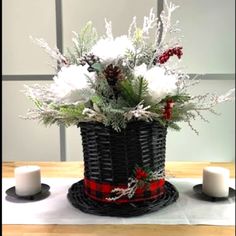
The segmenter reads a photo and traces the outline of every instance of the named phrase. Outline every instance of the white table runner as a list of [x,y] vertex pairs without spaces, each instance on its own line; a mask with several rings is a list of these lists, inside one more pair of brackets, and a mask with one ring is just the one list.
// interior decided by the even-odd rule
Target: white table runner
[[[235,198],[231,198],[225,201],[217,202],[210,202],[197,199],[193,190],[193,186],[202,182],[201,179],[178,178],[167,180],[176,186],[180,194],[179,198],[176,203],[174,203],[156,212],[136,217],[126,218],[98,216],[84,213],[73,207],[67,199],[68,188],[74,183],[78,181],[78,179],[72,178],[43,178],[41,182],[50,185],[50,196],[45,199],[39,201],[29,202],[22,201],[18,202],[11,202],[6,199],[5,191],[14,185],[14,178],[3,178],[2,193],[2,202],[3,210],[2,214],[3,218],[2,224],[198,224],[221,225],[235,225]],[[235,179],[230,179],[230,186],[234,188],[235,184]]]

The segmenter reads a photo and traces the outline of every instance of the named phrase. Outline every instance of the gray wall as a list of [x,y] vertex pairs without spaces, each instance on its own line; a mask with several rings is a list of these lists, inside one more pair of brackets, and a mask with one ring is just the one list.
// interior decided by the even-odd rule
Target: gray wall
[[[56,30],[56,24],[63,27],[63,33],[61,40],[64,49],[71,44],[72,30],[78,31],[88,20],[92,20],[100,33],[104,33],[104,16],[112,20],[115,35],[126,34],[128,26],[134,15],[138,16],[140,24],[143,16],[147,14],[152,6],[157,12],[158,5],[156,0],[123,0],[119,1],[103,0],[98,1],[66,0],[62,1],[62,25],[58,20],[56,23],[55,0],[40,0],[36,1],[26,0],[3,0],[3,121],[3,161],[15,160],[30,161],[59,161],[64,158],[69,161],[82,160],[82,150],[81,139],[78,128],[72,127],[65,129],[65,138],[57,126],[45,127],[41,125],[36,121],[24,121],[17,116],[25,114],[28,108],[32,107],[32,103],[22,94],[23,85],[31,83],[50,83],[50,81],[41,81],[45,78],[51,79],[54,72],[50,65],[51,61],[44,52],[29,40],[29,35],[44,38],[53,46],[57,43]],[[235,14],[234,10],[235,0],[229,0],[223,1],[219,0],[173,0],[181,6],[172,17],[180,20],[180,25],[185,36],[183,41],[184,53],[183,62],[188,73],[205,74],[200,85],[195,87],[193,93],[201,93],[207,91],[225,92],[230,88],[234,87],[235,30],[234,21]],[[216,110],[221,112],[221,116],[214,116],[210,114],[205,114],[210,124],[200,121],[192,122],[201,134],[198,136],[184,124],[180,124],[183,129],[179,132],[169,130],[167,138],[167,160],[178,161],[233,161],[235,154],[234,150],[235,130],[235,104],[233,102],[217,106]],[[61,143],[66,155],[61,154]],[[43,77],[42,75],[52,75]]]

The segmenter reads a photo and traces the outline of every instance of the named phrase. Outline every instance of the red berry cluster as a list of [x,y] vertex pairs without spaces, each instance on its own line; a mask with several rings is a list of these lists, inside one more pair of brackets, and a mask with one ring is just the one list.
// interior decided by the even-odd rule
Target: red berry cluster
[[171,56],[175,55],[180,59],[183,54],[182,49],[184,48],[180,47],[177,47],[169,49],[162,54],[158,59],[158,63],[163,64],[168,61]]
[[164,109],[163,117],[167,120],[170,120],[172,117],[172,110],[174,105],[174,101],[172,99],[168,99],[170,100],[167,100],[166,105]]
[[144,180],[148,177],[148,173],[146,173],[143,169],[139,168],[137,168],[136,171],[135,178],[138,180]]

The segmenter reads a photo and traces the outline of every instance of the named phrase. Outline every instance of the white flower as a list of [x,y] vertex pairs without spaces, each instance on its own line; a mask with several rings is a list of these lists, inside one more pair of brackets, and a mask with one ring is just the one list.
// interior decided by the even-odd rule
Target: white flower
[[136,77],[141,76],[148,82],[148,89],[149,93],[153,99],[154,100],[158,102],[159,101],[164,98],[168,95],[172,95],[176,93],[177,89],[177,84],[178,79],[175,75],[171,75],[167,74],[167,71],[162,67],[156,66],[152,68],[149,70],[147,70],[147,66],[144,64],[141,65],[134,68],[134,74]]
[[147,65],[144,63],[139,66],[136,66],[134,69],[134,75],[137,77],[144,77],[147,71]]
[[67,67],[62,67],[61,69],[56,76],[53,77],[54,82],[51,86],[50,90],[54,95],[54,102],[65,104],[75,104],[88,101],[89,97],[88,95],[92,95],[94,92],[93,90],[89,88],[88,79],[89,78],[92,80],[96,79],[95,78],[95,73],[93,72],[88,72],[87,68],[89,67],[87,65],[83,66],[72,65]]
[[112,63],[122,58],[124,58],[124,56],[127,51],[127,50],[134,51],[134,48],[132,43],[130,39],[125,35],[124,35],[114,39],[110,38],[101,39],[95,44],[91,50],[91,54],[92,53],[100,58],[100,59],[103,63],[108,64]]
[[149,93],[155,100],[159,101],[164,98],[168,95],[172,95],[176,93],[177,89],[177,85],[176,84],[178,80],[178,78],[174,75],[170,75],[166,74],[166,70],[165,69],[161,67],[155,66],[146,72],[144,78],[148,81],[148,85]]

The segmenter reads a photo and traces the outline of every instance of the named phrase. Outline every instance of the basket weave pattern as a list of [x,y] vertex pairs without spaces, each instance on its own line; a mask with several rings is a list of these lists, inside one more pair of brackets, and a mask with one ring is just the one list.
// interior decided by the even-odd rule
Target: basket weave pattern
[[134,169],[137,165],[143,168],[148,168],[152,171],[164,172],[165,164],[165,152],[167,128],[162,126],[157,122],[148,122],[139,121],[128,123],[127,128],[119,132],[114,131],[111,127],[105,127],[102,123],[88,122],[84,122],[79,124],[81,131],[84,156],[84,179],[72,185],[68,192],[68,198],[72,205],[77,208],[86,213],[109,216],[131,217],[145,214],[146,213],[156,211],[176,201],[179,195],[177,189],[166,180],[164,186],[157,189],[161,194],[154,199],[149,199],[146,195],[148,191],[144,191],[144,196],[143,200],[135,202],[130,201],[122,202],[102,202],[100,197],[97,193],[94,195],[97,199],[88,196],[89,188],[84,182],[90,180],[99,184],[124,185],[128,184],[128,178],[132,176]]
[[83,179],[81,181],[73,184],[69,190],[68,197],[69,200],[74,207],[86,213],[98,215],[110,216],[129,217],[137,216],[152,212],[157,211],[166,206],[173,203],[178,199],[179,194],[175,187],[166,181],[165,190],[165,194],[161,195],[158,199],[154,200],[149,200],[141,202],[133,203],[121,203],[123,204],[115,203],[104,203],[91,200],[93,199],[88,198],[84,191]]
[[162,126],[156,122],[148,122],[138,121],[136,122],[128,123],[127,128],[119,132],[114,131],[111,127],[106,127],[102,124],[93,122],[84,122],[79,124],[81,130],[85,169],[84,174],[85,177],[99,182],[106,182],[116,184],[123,184],[128,183],[128,178],[131,176],[136,165],[146,168],[148,168],[154,171],[164,170],[165,162],[165,152],[167,128]]

